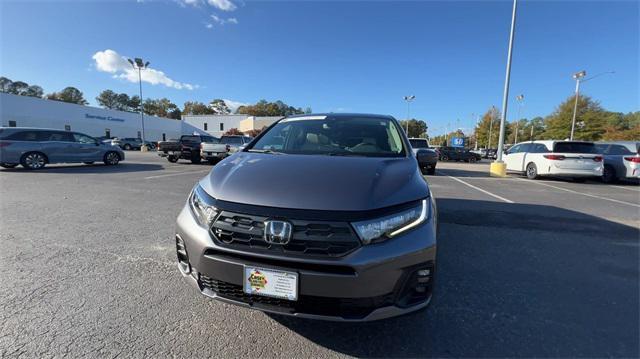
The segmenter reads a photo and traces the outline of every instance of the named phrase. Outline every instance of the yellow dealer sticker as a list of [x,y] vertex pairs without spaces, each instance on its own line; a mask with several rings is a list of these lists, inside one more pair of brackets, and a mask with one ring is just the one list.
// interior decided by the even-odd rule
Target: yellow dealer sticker
[[249,284],[253,290],[258,291],[265,288],[267,283],[267,280],[264,274],[262,274],[259,270],[255,269],[251,271],[251,272],[248,279],[249,283]]

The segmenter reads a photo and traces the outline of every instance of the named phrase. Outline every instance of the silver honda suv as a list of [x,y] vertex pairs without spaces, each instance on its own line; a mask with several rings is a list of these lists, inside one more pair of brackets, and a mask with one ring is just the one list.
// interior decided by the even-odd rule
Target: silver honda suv
[[404,133],[395,119],[388,116],[356,114],[320,114],[289,117],[276,122],[243,149],[218,163],[213,170],[194,187],[178,217],[175,239],[179,271],[200,293],[218,300],[264,311],[309,318],[344,321],[365,321],[381,319],[415,311],[427,306],[431,299],[436,271],[437,212],[435,201]]
[[46,164],[55,163],[82,163],[91,164],[95,162],[103,162],[107,165],[116,165],[125,158],[124,152],[119,147],[102,143],[96,139],[82,133],[59,130],[35,128],[0,127],[0,166],[6,168],[13,168],[20,164],[27,169],[42,169]]

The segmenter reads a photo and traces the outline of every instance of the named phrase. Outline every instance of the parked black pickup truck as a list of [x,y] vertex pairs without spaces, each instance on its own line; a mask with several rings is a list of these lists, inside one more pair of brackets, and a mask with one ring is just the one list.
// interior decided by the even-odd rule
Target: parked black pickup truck
[[159,141],[157,152],[160,157],[166,157],[169,162],[177,162],[179,158],[189,160],[193,163],[200,163],[201,159],[200,154],[200,144],[203,142],[217,142],[218,140],[214,136],[198,135],[183,135],[179,140]]

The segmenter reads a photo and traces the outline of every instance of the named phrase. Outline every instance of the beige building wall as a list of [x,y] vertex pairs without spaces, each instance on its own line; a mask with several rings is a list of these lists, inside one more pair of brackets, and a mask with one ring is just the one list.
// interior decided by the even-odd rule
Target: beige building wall
[[278,116],[270,117],[258,117],[252,116],[240,121],[238,128],[242,132],[243,132],[255,129],[261,129],[269,126],[283,117]]

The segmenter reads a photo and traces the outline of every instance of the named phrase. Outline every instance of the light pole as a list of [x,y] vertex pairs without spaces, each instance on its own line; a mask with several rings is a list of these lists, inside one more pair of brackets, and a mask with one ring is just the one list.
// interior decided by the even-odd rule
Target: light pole
[[614,74],[616,71],[608,71],[600,73],[589,78],[584,80],[581,79],[586,76],[586,72],[584,70],[574,74],[572,77],[576,80],[575,97],[574,107],[572,119],[572,123],[570,136],[570,140],[573,140],[577,113],[577,109],[579,97],[579,92],[580,84],[605,74]]
[[522,94],[515,97],[519,105],[518,108],[518,114],[516,120],[516,127],[515,132],[514,145],[519,142],[517,141],[518,135],[518,127],[521,113],[521,109],[524,99],[524,95]]
[[575,96],[574,108],[573,112],[571,129],[570,136],[570,140],[573,140],[574,136],[575,123],[576,119],[577,108],[579,97],[579,90],[581,79],[586,76],[586,70],[585,72],[584,70],[574,74],[573,77],[576,81]]
[[410,103],[415,99],[415,95],[410,95],[408,96],[404,96],[404,99],[407,103],[407,114],[406,131],[406,135],[409,136],[409,132],[408,134],[409,129],[410,111]]
[[140,148],[142,152],[146,152],[148,149],[145,142],[145,130],[144,123],[143,104],[143,100],[141,78],[141,70],[146,69],[150,63],[147,60],[146,64],[141,58],[135,58],[134,60],[130,59],[127,59],[134,69],[137,69],[139,74],[139,81],[140,103],[140,110],[142,130],[141,134],[142,136],[142,143]]
[[508,100],[512,55],[516,21],[517,5],[517,0],[513,0],[511,27],[510,32],[508,52],[503,97],[502,110],[503,108],[500,124],[500,129],[497,153],[495,162],[491,164],[490,173],[497,176],[502,177],[506,177],[506,166],[502,160],[502,157],[504,145],[505,126],[508,106]]

